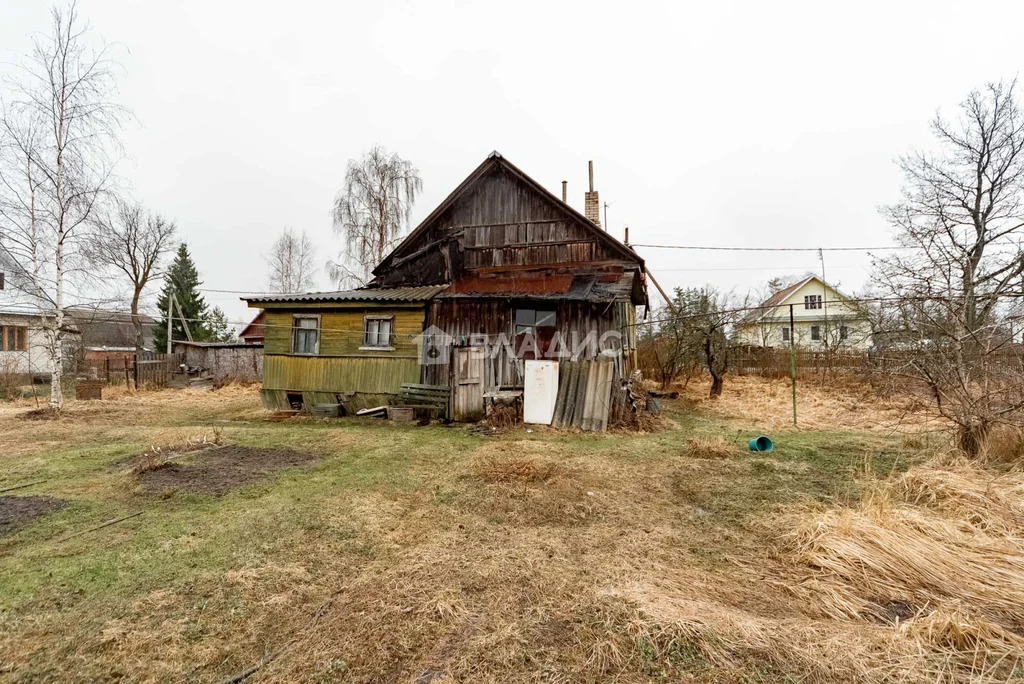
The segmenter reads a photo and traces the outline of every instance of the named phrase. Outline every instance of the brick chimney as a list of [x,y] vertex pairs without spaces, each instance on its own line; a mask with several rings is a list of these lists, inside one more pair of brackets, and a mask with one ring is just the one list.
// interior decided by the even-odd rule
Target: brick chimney
[[600,204],[598,192],[594,190],[593,161],[588,161],[589,179],[589,191],[585,193],[585,216],[599,227],[601,226],[600,215]]

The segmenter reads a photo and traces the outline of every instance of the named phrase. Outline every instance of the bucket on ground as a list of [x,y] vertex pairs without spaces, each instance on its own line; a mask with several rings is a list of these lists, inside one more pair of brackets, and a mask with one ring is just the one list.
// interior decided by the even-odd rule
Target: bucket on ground
[[763,435],[749,440],[749,447],[750,451],[761,452],[773,451],[773,441],[768,437]]

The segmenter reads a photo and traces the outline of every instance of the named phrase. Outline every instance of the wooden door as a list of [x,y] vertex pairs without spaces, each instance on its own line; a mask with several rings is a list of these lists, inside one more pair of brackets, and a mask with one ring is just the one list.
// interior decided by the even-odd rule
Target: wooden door
[[455,358],[453,384],[454,395],[453,404],[453,418],[457,421],[474,421],[483,418],[484,410],[483,396],[484,390],[484,367],[485,353],[483,347],[458,347],[454,349]]

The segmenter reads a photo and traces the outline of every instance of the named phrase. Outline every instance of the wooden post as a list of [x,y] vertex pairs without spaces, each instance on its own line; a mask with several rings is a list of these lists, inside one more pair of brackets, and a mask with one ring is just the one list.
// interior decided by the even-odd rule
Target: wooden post
[[[167,329],[166,352],[171,354],[172,344],[172,325],[173,305],[174,301],[173,290],[169,294],[168,298],[167,313]],[[136,361],[138,356],[138,351],[136,351]]]
[[790,348],[791,364],[792,395],[793,417],[793,421],[795,427],[797,424],[797,373],[794,318],[794,305],[790,303],[789,310]]
[[651,272],[647,269],[647,276],[655,286],[658,291],[662,296],[673,314],[678,314],[678,311],[670,297],[666,293],[658,283]]

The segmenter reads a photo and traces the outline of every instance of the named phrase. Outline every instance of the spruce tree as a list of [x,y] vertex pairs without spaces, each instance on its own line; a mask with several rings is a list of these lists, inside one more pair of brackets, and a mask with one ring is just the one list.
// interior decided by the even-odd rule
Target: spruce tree
[[160,319],[154,334],[154,342],[157,352],[165,352],[167,343],[167,312],[171,291],[175,294],[181,313],[175,308],[172,323],[172,340],[184,340],[188,339],[180,317],[182,314],[186,319],[194,341],[211,341],[214,337],[206,321],[209,316],[208,307],[198,288],[201,284],[198,272],[190,255],[186,244],[182,242],[177,251],[174,260],[164,277],[164,285],[157,303],[160,313]]

